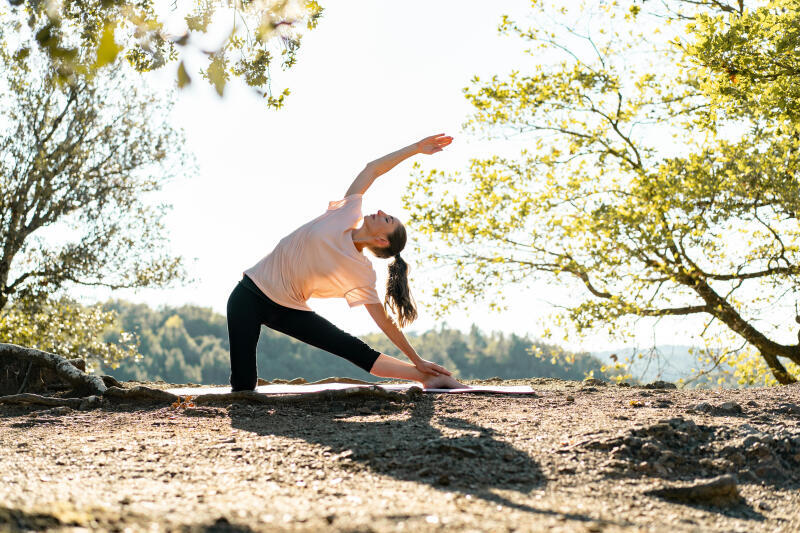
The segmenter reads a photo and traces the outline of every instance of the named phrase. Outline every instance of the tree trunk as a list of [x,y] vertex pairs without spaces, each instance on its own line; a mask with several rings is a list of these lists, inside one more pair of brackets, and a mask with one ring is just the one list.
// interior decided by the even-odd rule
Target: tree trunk
[[705,279],[699,278],[686,273],[681,281],[693,288],[697,293],[708,305],[712,309],[711,313],[758,350],[779,383],[784,385],[798,382],[797,379],[790,374],[779,360],[778,356],[787,357],[794,361],[800,360],[800,346],[785,346],[771,340],[742,318],[729,302],[717,294],[710,286]]

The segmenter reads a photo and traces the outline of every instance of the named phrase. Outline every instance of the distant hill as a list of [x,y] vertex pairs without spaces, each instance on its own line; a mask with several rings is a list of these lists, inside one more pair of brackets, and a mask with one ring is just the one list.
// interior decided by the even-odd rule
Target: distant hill
[[[159,379],[174,383],[227,384],[230,371],[226,318],[210,309],[194,306],[151,308],[146,305],[119,301],[105,303],[105,308],[118,312],[121,329],[134,333],[139,342],[140,361],[124,360],[115,368],[103,367],[103,371],[123,380],[153,381]],[[599,375],[602,362],[586,353],[576,354],[574,363],[566,363],[558,347],[542,344],[525,337],[494,332],[486,333],[473,326],[468,333],[444,327],[407,337],[423,358],[442,364],[462,379],[478,379],[498,376],[505,379],[543,377],[580,380],[590,372]],[[303,377],[312,380],[333,376],[348,376],[368,380],[377,379],[347,361],[267,328],[263,328],[257,351],[259,376],[266,379]],[[374,333],[361,338],[380,352],[405,358],[385,335]],[[529,350],[535,343],[544,357],[534,357]],[[119,333],[111,330],[106,337],[112,339]]]
[[[682,378],[686,379],[691,376],[693,368],[698,368],[697,355],[689,352],[691,348],[698,349],[689,345],[659,345],[654,348],[638,349],[628,347],[619,349],[595,352],[590,354],[606,364],[613,364],[612,355],[616,355],[621,363],[626,357],[632,359],[631,372],[635,380],[645,383],[660,380],[675,382]],[[637,354],[643,354],[640,359]]]

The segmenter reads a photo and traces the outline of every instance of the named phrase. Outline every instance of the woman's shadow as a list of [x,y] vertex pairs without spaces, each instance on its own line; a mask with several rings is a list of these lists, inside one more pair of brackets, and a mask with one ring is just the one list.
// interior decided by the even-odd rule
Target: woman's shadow
[[[400,420],[387,420],[386,410],[395,404],[373,404],[372,409],[383,411],[380,416],[368,421],[351,420],[362,414],[370,414],[368,404],[349,402],[316,403],[295,407],[288,412],[278,407],[273,415],[254,417],[231,411],[232,427],[262,435],[276,435],[296,438],[326,447],[332,453],[331,460],[347,460],[363,464],[376,473],[402,480],[427,484],[439,490],[457,492],[525,511],[563,516],[559,513],[536,509],[510,500],[496,493],[492,489],[512,490],[524,495],[532,490],[546,486],[546,479],[539,466],[529,455],[494,437],[494,430],[454,417],[438,417],[437,423],[455,431],[457,435],[447,436],[431,424],[434,413],[434,399],[425,394],[410,405],[410,414]],[[295,414],[313,412],[315,416],[298,419]],[[578,515],[570,518],[588,521],[586,516]],[[398,409],[408,409],[408,404],[403,404]]]

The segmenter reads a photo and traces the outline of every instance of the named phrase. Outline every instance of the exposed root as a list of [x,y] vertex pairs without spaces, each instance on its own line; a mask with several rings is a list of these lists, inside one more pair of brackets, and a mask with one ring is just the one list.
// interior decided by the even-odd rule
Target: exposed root
[[93,395],[101,395],[105,392],[107,387],[100,377],[87,374],[79,369],[62,356],[34,349],[11,344],[0,343],[0,359],[13,359],[29,361],[38,366],[52,370],[62,379],[72,385],[75,389],[86,390]]
[[143,386],[137,386],[129,389],[127,388],[113,386],[106,389],[104,394],[104,398],[116,398],[126,400],[147,400],[161,402],[172,403],[180,398],[177,395],[161,390]]
[[106,386],[109,387],[115,387],[124,388],[122,384],[116,379],[112,376],[108,375],[102,375],[101,378]]
[[274,395],[266,395],[253,391],[241,391],[224,394],[207,394],[195,396],[193,400],[196,405],[202,405],[228,403],[233,401],[242,400],[271,405],[280,405],[324,401],[331,401],[355,399],[375,399],[400,402],[411,401],[419,397],[422,391],[419,387],[412,387],[403,392],[388,391],[378,387],[374,386],[368,388],[360,387],[300,394]]
[[79,408],[84,401],[84,398],[60,398],[43,396],[31,393],[23,393],[21,394],[9,395],[0,397],[0,404],[25,405],[27,404],[53,406],[65,406],[76,409]]

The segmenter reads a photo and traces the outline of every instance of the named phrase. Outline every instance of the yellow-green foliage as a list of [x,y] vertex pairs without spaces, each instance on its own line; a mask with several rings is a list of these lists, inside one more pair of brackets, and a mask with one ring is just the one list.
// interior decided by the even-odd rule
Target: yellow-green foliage
[[[65,297],[37,303],[18,301],[6,306],[0,313],[0,342],[16,344],[57,354],[69,358],[79,357],[87,361],[87,371],[95,371],[101,362],[115,369],[121,360],[128,358],[137,361],[141,359],[134,338],[128,333],[119,331],[116,312],[103,310],[100,305],[85,307]],[[113,341],[104,341],[104,332],[112,333]]]
[[[274,0],[258,1],[197,0],[189,2],[185,33],[176,35],[167,32],[168,20],[179,10],[186,10],[188,5],[183,3],[166,12],[159,12],[153,0],[126,1],[80,0],[26,2],[11,0],[10,6],[0,6],[0,15],[13,15],[5,29],[17,44],[17,50],[8,54],[23,58],[34,48],[42,51],[65,81],[77,76],[91,78],[100,69],[123,57],[138,71],[143,72],[173,66],[178,86],[183,88],[191,82],[190,71],[197,71],[222,95],[230,75],[240,78],[264,97],[269,107],[280,108],[289,92],[286,88],[277,95],[272,92],[270,71],[277,56],[281,68],[290,68],[295,62],[303,30],[315,28],[324,10],[316,0]],[[210,38],[220,41],[221,45],[209,49],[199,43]],[[205,66],[198,64],[197,56],[205,57]]]
[[[795,381],[800,354],[793,331],[800,265],[800,181],[800,123],[796,116],[798,70],[794,67],[773,71],[782,83],[770,86],[754,65],[781,66],[789,48],[796,54],[800,10],[781,10],[797,1],[772,2],[759,12],[719,12],[721,2],[675,3],[592,3],[533,2],[531,20],[525,23],[503,17],[499,30],[524,42],[531,57],[524,68],[486,79],[475,77],[464,93],[474,108],[466,128],[490,136],[516,136],[529,144],[519,157],[474,158],[465,172],[450,174],[418,167],[405,198],[412,227],[433,237],[430,257],[454,266],[450,280],[434,290],[440,312],[467,299],[487,297],[492,305],[501,306],[503,288],[536,279],[559,279],[572,302],[552,319],[554,327],[582,336],[603,330],[615,340],[630,336],[634,319],[700,316],[708,320],[700,333],[716,355],[705,370],[732,364],[736,378],[748,383],[769,381],[742,350],[754,347],[779,383]],[[737,72],[737,77],[718,69],[720,57],[736,58]],[[793,30],[777,36],[771,24]],[[746,46],[743,40],[751,34],[761,36]]]

